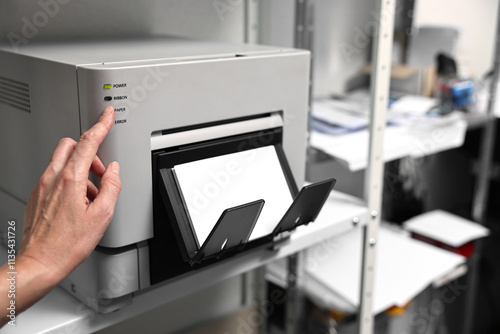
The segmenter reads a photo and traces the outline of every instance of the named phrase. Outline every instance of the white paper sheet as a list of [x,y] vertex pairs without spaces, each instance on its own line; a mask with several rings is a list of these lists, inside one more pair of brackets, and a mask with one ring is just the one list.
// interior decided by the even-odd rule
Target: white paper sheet
[[[373,313],[377,314],[393,306],[403,306],[431,284],[437,280],[455,271],[457,267],[465,263],[465,257],[449,252],[410,238],[406,235],[381,226],[378,237],[375,273]],[[359,306],[359,296],[361,276],[362,244],[362,229],[356,229],[348,233],[333,239],[322,242],[306,251],[303,261],[305,268],[304,282],[305,290],[309,297],[321,306],[347,312],[355,312]],[[282,263],[273,263],[268,271],[275,280],[284,279],[286,264]]]
[[366,127],[369,122],[367,114],[354,111],[356,107],[348,108],[349,104],[343,101],[328,100],[327,102],[323,101],[313,103],[312,116],[317,119],[321,120],[330,124],[336,125],[349,130],[357,130]]
[[396,113],[400,113],[413,116],[424,116],[432,107],[436,106],[438,102],[437,99],[421,96],[412,95],[408,95],[400,98],[393,103],[389,109],[390,112]]
[[202,245],[225,209],[261,199],[265,200],[265,204],[251,236],[250,240],[256,239],[272,232],[292,202],[292,197],[274,146],[269,146],[255,149],[196,161],[175,166],[174,170],[192,221],[199,244]]
[[[465,137],[467,123],[460,114],[451,114],[445,117],[426,117],[405,126],[390,126],[385,128],[383,158],[384,162],[390,161],[408,156],[419,157],[435,153],[462,145]],[[315,131],[311,131],[310,145],[332,156],[352,171],[357,171],[365,168],[368,160],[368,150],[369,134],[367,129],[338,136],[332,136]]]
[[489,235],[491,231],[481,225],[463,218],[441,210],[434,210],[412,218],[404,223],[405,228],[408,230],[444,243],[453,247],[458,247],[466,243]]
[[[374,315],[394,305],[403,306],[435,280],[446,274],[466,261],[463,257],[410,238],[382,227],[379,231],[377,246],[377,262],[375,268],[374,305],[373,309]],[[317,261],[321,264],[307,267],[308,278],[333,290],[351,304],[355,306],[359,305],[359,292],[361,276],[361,252],[362,234],[360,228],[348,234],[334,240],[331,246],[332,252],[331,256],[321,261]],[[321,253],[313,248],[309,251],[307,256],[314,258],[314,254]],[[308,263],[314,263],[311,259]],[[326,247],[320,245],[316,247]]]

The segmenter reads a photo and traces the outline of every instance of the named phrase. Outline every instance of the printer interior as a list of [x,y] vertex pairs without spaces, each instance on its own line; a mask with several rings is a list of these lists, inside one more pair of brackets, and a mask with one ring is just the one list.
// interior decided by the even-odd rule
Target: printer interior
[[[151,284],[155,284],[228,257],[236,255],[245,250],[263,246],[273,248],[278,240],[283,239],[283,235],[301,225],[313,222],[334,184],[334,179],[308,187],[308,196],[298,197],[299,191],[294,181],[292,173],[282,147],[283,131],[281,113],[270,113],[243,120],[234,120],[224,125],[217,124],[218,131],[212,131],[210,125],[187,129],[192,133],[183,137],[187,139],[179,145],[152,150],[154,225],[154,236],[149,243],[151,267]],[[187,202],[185,194],[194,190],[183,188],[176,174],[176,167],[187,163],[217,159],[222,159],[222,164],[215,164],[217,168],[190,169],[187,177],[196,178],[188,185],[207,186],[205,190],[211,190],[215,196],[210,196],[213,201],[223,201],[217,205],[206,203],[224,209],[216,212],[218,220],[212,215],[212,221],[203,220],[200,229],[209,229],[208,237],[200,239],[199,231],[193,221],[193,215],[203,216],[203,212],[195,212]],[[258,169],[260,163],[260,170],[249,172],[238,179],[244,179],[244,187],[237,192],[244,194],[252,192],[254,197],[244,197],[246,202],[238,202],[239,198],[235,199],[235,189],[241,185],[230,179],[230,173],[220,169],[229,168],[232,162],[232,168]],[[238,127],[244,133],[229,136],[212,138],[210,134],[222,132],[220,127]],[[268,128],[245,133],[245,126],[251,126],[255,120],[268,123]],[[177,136],[186,129],[170,130],[161,136]],[[224,174],[226,179],[222,185],[216,183],[217,171]],[[204,174],[214,177],[210,183],[198,181]],[[267,209],[268,217],[267,222],[262,220],[263,207]],[[258,225],[267,224],[257,233],[252,233]],[[226,185],[232,182],[237,184],[232,188]],[[196,141],[191,143],[188,138],[195,137]],[[259,163],[251,163],[258,160],[259,154],[262,158]],[[266,177],[266,173],[273,173],[272,177]],[[202,196],[201,191],[197,189],[198,196]],[[310,201],[306,206],[301,202]],[[269,170],[264,172],[262,166]],[[237,159],[246,154],[245,158]],[[226,192],[226,196],[219,194]]]

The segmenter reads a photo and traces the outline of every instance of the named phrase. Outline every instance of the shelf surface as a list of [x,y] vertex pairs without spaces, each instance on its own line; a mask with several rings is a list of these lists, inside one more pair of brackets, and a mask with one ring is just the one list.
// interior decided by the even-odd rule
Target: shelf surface
[[[115,312],[108,314],[99,314],[88,308],[59,287],[55,289],[31,308],[17,317],[17,327],[6,325],[0,330],[0,334],[21,333],[88,333],[102,329],[153,309],[162,305],[213,285],[235,276],[249,271],[300,251],[327,239],[357,228],[365,224],[367,210],[364,202],[356,198],[333,190],[316,221],[306,226],[300,226],[279,250],[275,251],[264,249],[253,250],[226,260],[220,263],[196,271],[146,290],[136,293],[131,304]],[[3,258],[6,259],[6,249],[2,248]],[[359,223],[353,224],[354,217],[359,218]]]
[[[386,162],[410,156],[415,157],[421,157],[461,146],[464,141],[466,131],[469,125],[478,126],[484,121],[482,117],[464,117],[459,114],[451,114],[445,117],[433,118],[429,117],[417,122],[399,126],[389,126],[385,128],[384,141],[383,160]],[[368,154],[369,131],[365,129],[347,134],[334,136],[312,131],[310,143],[312,147],[329,155],[353,172],[367,168]]]
[[[377,246],[377,264],[375,268],[375,280],[373,314],[377,314],[393,306],[403,307],[418,294],[431,284],[447,282],[464,273],[465,258],[461,256],[411,238],[403,231],[394,229],[383,224],[379,231]],[[303,284],[306,293],[319,307],[352,314],[356,313],[359,307],[359,295],[361,278],[362,238],[361,230],[353,231],[324,242],[308,249],[305,253],[305,270]],[[286,278],[286,263],[282,260],[273,263],[267,267],[267,278],[280,286],[285,286]]]

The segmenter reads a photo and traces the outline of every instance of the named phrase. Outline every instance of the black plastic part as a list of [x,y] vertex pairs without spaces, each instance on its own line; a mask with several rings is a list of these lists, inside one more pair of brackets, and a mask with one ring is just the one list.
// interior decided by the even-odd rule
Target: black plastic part
[[178,241],[180,241],[180,247],[183,259],[187,261],[194,257],[200,246],[193,232],[191,221],[185,209],[181,195],[178,190],[177,183],[172,169],[163,168],[159,170],[160,178],[158,184],[163,203],[164,203],[165,207],[170,208],[175,218],[176,224],[173,224],[174,232]]
[[264,203],[263,199],[224,210],[219,219],[192,262],[193,263],[199,263],[205,259],[213,256],[217,257],[227,252],[234,251],[240,251],[248,241],[262,210]]
[[[174,167],[180,164],[223,155],[250,150],[271,145],[275,148],[291,193],[294,197],[298,192],[293,176],[281,146],[282,132],[280,128],[279,128],[222,138],[153,152],[153,184],[160,189],[161,196],[160,201],[154,197],[154,206],[165,204],[168,212],[175,236],[174,242],[179,244],[184,261],[191,261],[201,246],[197,240],[196,233],[182,198],[182,194],[175,179]],[[154,223],[156,240],[156,225],[164,223],[155,219]]]
[[[157,284],[188,273],[193,270],[205,267],[229,257],[236,256],[238,252],[228,252],[223,254],[218,258],[213,257],[205,260],[198,264],[190,263],[199,249],[199,245],[193,230],[187,217],[186,209],[183,205],[178,187],[170,187],[176,183],[175,176],[171,169],[178,164],[231,153],[244,151],[270,145],[275,145],[279,157],[281,148],[276,146],[282,143],[282,128],[276,128],[268,130],[227,137],[208,141],[153,151],[152,156],[152,169],[154,237],[148,241],[150,253],[150,274],[151,284]],[[266,236],[249,242],[245,246],[245,250],[263,247],[269,244],[269,240]],[[285,168],[284,172],[290,188],[292,188],[293,177],[289,168]]]
[[276,144],[275,147],[276,152],[286,179],[290,192],[294,198],[298,195],[299,191],[297,185],[294,181],[293,175],[289,164],[281,144]]
[[336,180],[332,178],[330,179],[306,186],[302,188],[287,211],[274,230],[271,237],[273,237],[283,232],[293,230],[298,226],[314,222],[335,184]]
[[[282,232],[289,231],[300,225],[314,221],[327,198],[335,182],[333,179],[307,186],[299,192],[282,147],[282,128],[268,130],[222,138],[154,151],[152,155],[154,237],[149,240],[151,284],[156,284],[174,278],[179,278],[193,270],[205,267],[227,258],[240,254],[243,249],[248,250],[277,244],[273,238]],[[173,170],[176,165],[193,161],[259,148],[267,146],[274,146],[294,201],[271,235],[248,241],[262,209],[263,200],[246,204],[225,210],[204,244],[200,247]]]

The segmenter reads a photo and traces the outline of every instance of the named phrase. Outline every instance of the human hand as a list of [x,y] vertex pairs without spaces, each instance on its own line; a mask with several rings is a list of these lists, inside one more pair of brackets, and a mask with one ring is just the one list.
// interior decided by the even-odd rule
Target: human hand
[[[31,261],[33,265],[41,267],[41,269],[50,271],[54,279],[60,281],[89,256],[103,235],[112,218],[115,204],[121,188],[118,163],[112,162],[106,169],[96,154],[97,150],[114,123],[114,111],[112,107],[107,107],[95,125],[81,136],[78,143],[69,138],[62,139],[58,144],[46,169],[32,193],[25,212],[21,246],[18,256]],[[99,190],[89,179],[89,171],[101,179]]]
[[[24,222],[20,251],[15,259],[15,300],[7,296],[13,296],[8,279],[13,277],[10,269],[6,263],[0,269],[0,327],[4,325],[12,315],[8,309],[14,301],[15,312],[20,313],[40,299],[57,285],[73,270],[88,257],[102,237],[112,218],[116,201],[121,189],[118,163],[114,162],[105,167],[96,155],[98,148],[112,127],[114,120],[114,111],[112,107],[107,107],[95,125],[81,136],[78,143],[68,138],[62,139],[58,144],[47,168],[41,177],[38,184],[32,192],[25,211]],[[101,179],[99,189],[89,179],[89,171]]]

